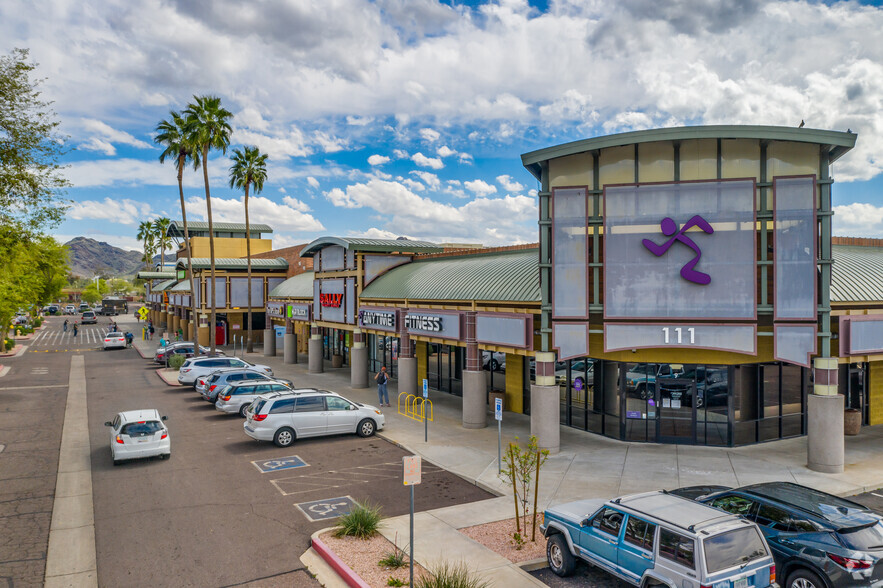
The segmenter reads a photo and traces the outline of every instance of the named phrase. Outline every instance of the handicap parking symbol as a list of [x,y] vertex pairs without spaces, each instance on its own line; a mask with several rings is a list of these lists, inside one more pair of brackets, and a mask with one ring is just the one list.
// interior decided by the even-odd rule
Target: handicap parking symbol
[[287,457],[277,458],[265,460],[258,460],[250,462],[262,473],[267,473],[296,468],[308,466],[299,456],[289,456]]
[[349,513],[355,505],[355,501],[349,496],[330,498],[296,504],[297,508],[312,522],[331,519],[339,517]]

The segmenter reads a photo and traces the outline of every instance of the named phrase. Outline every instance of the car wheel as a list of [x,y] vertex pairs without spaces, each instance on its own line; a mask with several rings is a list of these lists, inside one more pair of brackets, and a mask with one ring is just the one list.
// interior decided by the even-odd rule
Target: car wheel
[[249,406],[244,404],[240,407],[239,411],[239,415],[244,418],[248,417],[247,416],[246,412],[248,407]]
[[375,422],[371,419],[363,419],[359,424],[357,428],[357,434],[361,437],[369,437],[374,435],[376,428]]
[[288,447],[294,442],[295,438],[295,432],[291,428],[287,427],[283,427],[276,432],[274,436],[274,442],[277,446],[282,447]]
[[119,466],[121,464],[121,460],[113,459],[113,465],[115,466]]
[[571,574],[575,567],[575,560],[570,551],[564,536],[559,533],[550,537],[547,543],[547,557],[549,564],[551,570],[558,576],[565,577]]
[[816,573],[806,569],[800,568],[791,572],[788,576],[784,588],[826,588],[826,585]]
[[160,457],[162,460],[166,460],[170,459],[171,455],[172,454],[169,453],[165,454],[161,454]]
[[491,359],[490,364],[490,370],[493,371],[498,371],[499,369],[499,363],[496,359]]

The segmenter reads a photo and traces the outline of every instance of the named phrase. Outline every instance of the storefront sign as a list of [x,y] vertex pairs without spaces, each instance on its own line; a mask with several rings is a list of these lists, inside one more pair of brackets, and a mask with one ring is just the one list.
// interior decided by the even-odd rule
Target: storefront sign
[[268,317],[284,318],[285,314],[285,304],[280,302],[268,302],[266,306],[266,313]]
[[533,341],[532,336],[533,324],[531,315],[504,313],[487,313],[479,312],[476,316],[476,341],[482,343],[532,349]]
[[310,316],[310,305],[306,304],[289,304],[287,307],[287,318],[294,320],[309,320]]
[[325,293],[320,294],[320,302],[322,307],[340,308],[343,298],[343,294]]
[[396,330],[396,315],[395,311],[368,310],[360,310],[358,315],[359,319],[359,325],[363,327],[394,331]]
[[459,340],[460,336],[460,318],[459,314],[443,314],[416,312],[412,311],[408,312],[404,320],[407,331],[412,334],[420,334]]

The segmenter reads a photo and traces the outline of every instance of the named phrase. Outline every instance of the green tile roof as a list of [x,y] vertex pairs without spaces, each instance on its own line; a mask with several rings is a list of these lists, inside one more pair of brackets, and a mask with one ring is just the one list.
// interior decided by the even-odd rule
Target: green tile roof
[[434,243],[404,239],[377,239],[355,238],[344,238],[325,236],[315,240],[302,249],[300,253],[301,257],[312,257],[321,249],[325,247],[335,245],[361,252],[381,252],[385,253],[396,252],[409,252],[430,253],[443,251],[442,247]]
[[835,303],[866,302],[878,302],[883,301],[883,248],[854,246],[833,245],[832,251],[834,262],[832,268],[831,301]]
[[[288,262],[283,258],[276,258],[274,259],[252,259],[252,270],[288,270]],[[216,269],[247,269],[247,258],[215,258],[215,265]],[[193,258],[192,260],[194,269],[206,269],[210,268],[210,258]],[[187,266],[187,258],[180,258],[177,263],[177,269],[185,269]]]
[[[212,227],[213,231],[245,232],[246,228],[245,223],[212,222]],[[187,221],[188,230],[203,231],[208,231],[208,222],[200,221]],[[250,223],[249,228],[250,232],[272,233],[273,229],[269,225],[254,223]],[[175,233],[183,235],[183,221],[177,220],[173,220],[169,227],[170,232],[174,226]]]
[[541,298],[538,264],[538,249],[436,258],[415,261],[393,269],[376,279],[363,290],[360,299],[377,298],[420,300],[472,300],[514,302],[539,302]]
[[139,279],[168,279],[176,277],[175,271],[141,271],[135,276]]
[[313,286],[314,272],[310,271],[299,274],[287,279],[270,291],[269,298],[313,298]]

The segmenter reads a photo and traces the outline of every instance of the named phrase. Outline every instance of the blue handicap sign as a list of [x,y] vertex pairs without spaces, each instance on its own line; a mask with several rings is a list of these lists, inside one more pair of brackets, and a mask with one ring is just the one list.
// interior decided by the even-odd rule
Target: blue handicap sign
[[309,465],[297,456],[288,456],[279,458],[251,461],[261,473],[267,473],[307,466]]
[[423,398],[428,398],[428,379],[423,379]]
[[339,517],[349,513],[351,509],[355,506],[355,501],[349,496],[339,497],[324,499],[296,504],[297,508],[311,521],[317,521],[331,519]]

